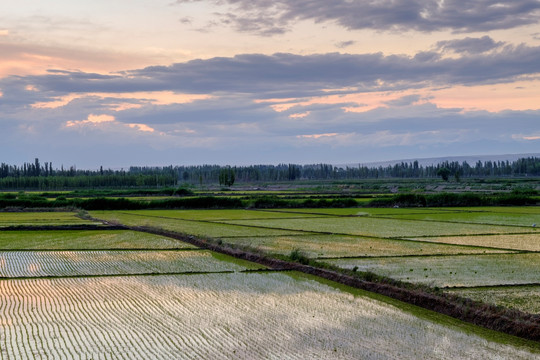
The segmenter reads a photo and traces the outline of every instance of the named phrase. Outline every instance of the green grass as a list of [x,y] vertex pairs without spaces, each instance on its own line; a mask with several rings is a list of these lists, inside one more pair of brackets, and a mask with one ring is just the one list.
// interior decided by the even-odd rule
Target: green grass
[[535,314],[540,314],[540,302],[533,299],[540,299],[540,286],[513,286],[509,287],[497,287],[465,289],[455,289],[447,290],[453,293],[476,300],[492,304]]
[[89,249],[134,249],[141,248],[146,249],[150,248],[155,249],[174,249],[195,248],[189,244],[161,236],[138,232],[119,230],[49,230],[43,231],[8,231],[0,232],[0,249],[4,250],[21,249],[78,249],[82,250]]
[[241,210],[222,209],[218,210],[150,210],[128,211],[123,211],[122,213],[138,215],[142,216],[159,217],[189,220],[220,221],[221,220],[241,220],[264,219],[289,218],[301,218],[317,216],[318,215],[273,212],[254,210]]
[[[300,213],[323,214],[339,216],[371,216],[386,215],[391,216],[398,215],[411,214],[440,213],[457,212],[461,211],[453,208],[317,208],[315,209],[307,208],[305,209],[297,209],[275,210],[277,211],[284,211],[294,213]],[[275,211],[273,210],[267,210],[270,211]]]
[[79,219],[74,212],[0,212],[0,227],[11,226],[29,226],[52,225],[67,225],[90,224],[93,222],[86,220]]
[[[421,220],[444,221],[484,224],[503,225],[510,225],[531,228],[533,224],[538,224],[540,227],[540,213],[534,213],[530,214],[511,212],[481,212],[474,211],[470,212],[465,212],[418,214],[409,214],[399,216],[401,219]],[[394,215],[396,219],[398,216]]]
[[369,271],[396,279],[418,283],[428,284],[441,287],[472,286],[491,286],[507,284],[519,284],[538,283],[540,271],[540,253],[528,253],[526,254],[510,254],[447,256],[388,258],[362,259],[349,259],[327,260],[327,262],[337,266],[350,269],[357,267],[359,271]]
[[510,206],[508,207],[484,207],[462,208],[450,208],[452,209],[462,211],[473,211],[493,213],[504,213],[509,214],[513,213],[522,214],[533,214],[540,215],[540,206]]
[[[146,226],[159,228],[171,231],[199,236],[215,237],[228,236],[245,236],[247,227],[242,226],[195,221],[157,217],[133,215],[121,212],[109,211],[95,211],[90,213],[94,217],[133,226]],[[298,233],[296,231],[267,229],[260,229],[250,228],[250,235],[261,236],[285,235]]]
[[[246,220],[224,221],[224,223],[248,226],[255,226],[271,228],[325,233],[381,237],[404,237],[447,235],[482,234],[509,233],[517,231],[514,227],[473,224],[458,224],[442,222],[422,221],[414,221],[394,219],[388,219],[369,217],[345,217],[343,218],[318,218],[314,219],[304,218],[297,219],[263,220]],[[536,231],[532,227],[531,232]]]
[[239,245],[245,245],[273,253],[288,254],[295,249],[299,249],[302,253],[311,258],[325,257],[380,256],[421,255],[446,254],[478,254],[504,252],[504,250],[497,250],[475,247],[434,244],[423,242],[367,238],[356,236],[324,235],[294,236],[285,236],[261,237],[234,237],[224,238],[223,242]]
[[[529,251],[540,251],[540,232],[537,232],[529,234],[498,234],[478,236],[460,236],[438,237],[427,237],[415,238],[419,240],[449,244],[462,245],[483,246],[504,249],[509,249]],[[415,239],[413,236],[411,239]]]

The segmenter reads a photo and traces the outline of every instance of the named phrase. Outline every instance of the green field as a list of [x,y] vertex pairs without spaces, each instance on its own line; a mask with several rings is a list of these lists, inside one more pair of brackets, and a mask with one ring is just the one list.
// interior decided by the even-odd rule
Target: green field
[[[214,237],[229,236],[243,236],[246,232],[246,228],[242,226],[208,222],[209,221],[199,221],[185,220],[162,216],[146,216],[137,212],[129,213],[110,211],[94,211],[90,214],[97,218],[106,220],[115,223],[119,223],[131,226],[142,226],[155,227],[167,230],[172,231],[200,236]],[[268,236],[279,235],[296,234],[301,232],[289,230],[269,229],[260,228],[254,229],[249,233],[256,236]]]
[[[325,233],[332,234],[403,238],[421,236],[464,235],[516,233],[515,227],[480,224],[458,223],[427,221],[413,221],[404,219],[365,217],[321,217],[315,218],[286,219],[242,220],[222,221],[228,224],[256,227]],[[531,228],[530,233],[536,233],[536,228]]]
[[327,260],[331,264],[341,267],[350,269],[357,267],[359,271],[369,271],[396,279],[427,284],[442,287],[468,286],[466,287],[540,283],[540,253],[527,253],[525,254],[501,254],[479,255],[445,256],[432,256],[389,258],[357,259],[345,259]]
[[[105,227],[99,230],[48,230],[0,231],[0,358],[74,358],[109,358],[120,352],[126,358],[251,358],[315,358],[352,359],[361,354],[368,358],[481,358],[530,359],[540,355],[539,344],[466,324],[457,320],[388,298],[298,273],[280,271],[197,248],[174,239],[130,230],[110,230]],[[514,235],[515,224],[486,224],[479,221],[418,219],[408,216],[454,215],[462,217],[467,211],[391,209],[358,209],[304,209],[296,211],[220,210],[92,211],[92,217],[133,226],[146,226],[209,238],[213,241],[252,247],[270,253],[288,254],[297,249],[312,258],[345,268],[370,271],[405,281],[455,287],[446,290],[476,299],[531,312],[538,312],[538,275],[540,271],[540,253],[535,252],[539,233],[532,227]],[[50,213],[43,216],[32,213],[9,219],[12,223],[31,223],[32,217],[58,223],[81,220],[72,213]],[[519,208],[508,208],[508,214],[519,215]],[[497,215],[504,219],[503,209],[497,209]]]
[[261,249],[268,252],[284,254],[288,254],[295,249],[300,249],[304,254],[311,258],[369,257],[378,256],[430,255],[471,254],[500,253],[509,251],[481,247],[452,245],[419,241],[397,240],[377,238],[369,238],[358,236],[334,235],[317,235],[296,235],[245,237],[222,237],[224,242]]
[[533,300],[540,298],[540,286],[514,286],[502,287],[490,287],[455,289],[449,289],[450,292],[479,301],[495,303],[501,306],[524,311],[535,314],[540,314],[540,302]]
[[417,220],[442,221],[446,221],[462,223],[490,224],[495,225],[503,225],[514,226],[516,231],[520,231],[520,229],[529,230],[533,224],[540,224],[540,214],[531,214],[512,212],[507,213],[497,212],[493,212],[469,211],[471,212],[435,213],[416,214],[396,215],[390,215],[394,218]]
[[[222,239],[226,243],[247,246],[267,252],[287,255],[294,250],[298,250],[306,256],[349,269],[364,270],[406,281],[428,284],[441,287],[452,286],[487,286],[538,283],[538,278],[540,260],[535,252],[540,251],[540,232],[529,223],[539,220],[540,212],[536,207],[490,207],[484,208],[387,208],[232,210],[163,211],[91,212],[98,218],[116,219],[131,225],[144,225],[164,228],[179,232]],[[497,303],[499,297],[485,297],[485,300]],[[540,300],[532,298],[531,303],[539,304]],[[526,311],[529,307],[521,307]]]
[[0,227],[13,226],[20,226],[67,225],[92,224],[93,222],[79,218],[76,213],[72,212],[0,212]]
[[186,243],[169,238],[145,233],[123,230],[107,230],[68,230],[6,231],[0,232],[0,250],[22,250],[29,249],[40,250],[44,249],[55,250],[96,250],[119,249],[176,249],[195,248]]
[[496,234],[476,236],[452,236],[430,237],[420,237],[416,238],[412,237],[409,239],[440,243],[462,245],[483,246],[493,248],[517,250],[530,251],[540,251],[540,235],[539,231],[534,233],[516,234]]
[[128,211],[116,212],[118,213],[152,217],[157,217],[188,220],[211,221],[242,220],[269,219],[294,218],[301,218],[319,216],[316,214],[298,214],[282,212],[253,210],[251,211],[231,209],[224,209],[220,210],[148,210]]

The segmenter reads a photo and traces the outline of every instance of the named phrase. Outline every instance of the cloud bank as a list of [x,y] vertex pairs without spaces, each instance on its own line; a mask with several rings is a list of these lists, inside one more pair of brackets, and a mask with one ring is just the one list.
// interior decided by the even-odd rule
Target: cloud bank
[[[49,70],[47,74],[11,77],[0,80],[0,91],[4,92],[4,101],[19,101],[18,93],[28,87],[39,90],[31,98],[38,96],[56,96],[72,93],[114,93],[170,91],[195,94],[246,93],[263,98],[278,97],[282,98],[311,96],[328,94],[328,89],[354,89],[358,91],[386,91],[429,86],[472,85],[503,83],[518,80],[525,77],[537,77],[540,72],[540,47],[522,45],[513,46],[494,41],[488,37],[438,42],[439,51],[420,52],[414,56],[396,55],[385,56],[381,53],[361,54],[344,54],[336,53],[305,55],[281,53],[271,55],[245,54],[227,58],[222,57],[178,63],[168,66],[155,66],[113,74],[88,73],[79,71]],[[457,53],[459,57],[443,57],[445,51]]]
[[308,20],[320,23],[335,23],[349,30],[371,29],[383,31],[411,31],[430,32],[448,30],[460,33],[483,32],[492,30],[513,28],[525,25],[538,23],[539,19],[540,2],[536,0],[478,0],[474,1],[452,0],[323,0],[277,0],[273,1],[261,0],[176,0],[177,5],[204,1],[218,7],[227,4],[224,12],[217,12],[220,24],[233,26],[237,31],[248,32],[264,36],[286,33],[294,23],[301,20]]

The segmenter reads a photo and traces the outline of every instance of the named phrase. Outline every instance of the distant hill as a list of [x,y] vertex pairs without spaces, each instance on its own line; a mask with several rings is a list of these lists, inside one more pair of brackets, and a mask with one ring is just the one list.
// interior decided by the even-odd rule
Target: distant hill
[[410,159],[395,160],[378,162],[361,163],[351,164],[346,164],[334,165],[338,167],[356,167],[359,165],[365,166],[370,168],[382,166],[383,167],[392,166],[403,162],[408,164],[417,160],[420,166],[424,166],[435,165],[446,161],[451,162],[455,161],[461,163],[465,161],[472,166],[479,160],[483,162],[488,161],[515,161],[521,158],[536,157],[540,157],[540,153],[529,153],[527,154],[515,154],[493,155],[482,155],[460,156],[454,156],[430,158]]

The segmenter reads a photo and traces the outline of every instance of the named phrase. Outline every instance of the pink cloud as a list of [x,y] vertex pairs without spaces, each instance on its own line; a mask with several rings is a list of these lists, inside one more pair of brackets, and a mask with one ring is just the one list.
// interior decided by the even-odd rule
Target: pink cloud
[[146,132],[155,132],[155,129],[152,128],[145,124],[128,124],[129,127],[135,129],[139,131]]
[[80,126],[91,125],[96,125],[100,124],[105,123],[115,122],[115,117],[110,115],[102,114],[100,115],[90,114],[86,120],[78,121],[67,121],[66,123],[66,127]]

